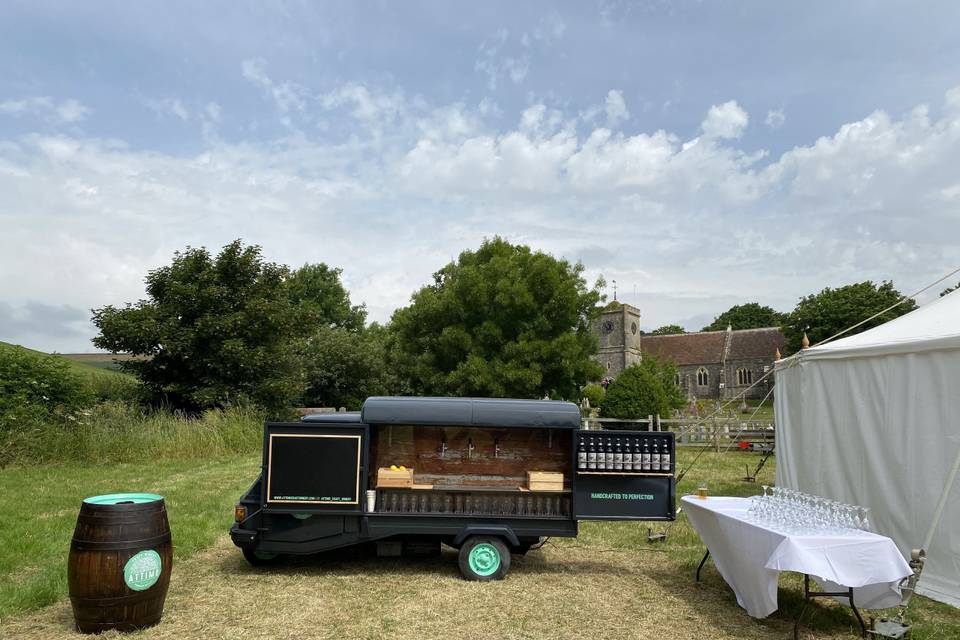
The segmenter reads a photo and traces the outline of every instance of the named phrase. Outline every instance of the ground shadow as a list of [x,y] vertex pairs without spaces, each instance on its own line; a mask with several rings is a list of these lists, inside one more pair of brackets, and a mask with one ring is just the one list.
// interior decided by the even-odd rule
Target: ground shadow
[[[765,619],[750,618],[737,602],[735,594],[713,565],[709,559],[701,572],[701,582],[696,581],[696,564],[684,563],[677,572],[667,576],[657,575],[650,578],[664,581],[664,585],[670,584],[675,593],[695,605],[704,598],[709,598],[719,603],[726,602],[727,606],[709,608],[709,611],[729,611],[748,618],[761,626],[776,630],[791,629],[803,605],[802,579],[799,574],[781,574],[778,590],[778,610]],[[860,636],[860,626],[850,609],[828,598],[818,598],[811,601],[803,615],[800,627],[801,633],[826,634],[849,633],[856,636]],[[869,612],[861,610],[866,620]]]

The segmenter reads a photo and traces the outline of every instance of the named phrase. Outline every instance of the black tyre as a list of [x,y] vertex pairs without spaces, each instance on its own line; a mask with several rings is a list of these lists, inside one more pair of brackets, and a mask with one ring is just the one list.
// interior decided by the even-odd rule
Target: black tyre
[[510,551],[500,538],[483,536],[472,536],[466,540],[460,548],[458,562],[461,573],[467,580],[482,581],[501,580],[509,570],[511,559]]
[[271,565],[276,563],[280,557],[279,554],[250,549],[246,548],[242,548],[243,556],[250,565],[256,567],[262,567]]

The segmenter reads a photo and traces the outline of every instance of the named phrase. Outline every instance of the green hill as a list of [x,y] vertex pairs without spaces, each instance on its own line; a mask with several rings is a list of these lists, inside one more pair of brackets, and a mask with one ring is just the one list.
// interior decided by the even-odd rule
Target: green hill
[[[67,361],[72,371],[82,377],[87,378],[95,377],[99,375],[107,375],[133,379],[131,375],[123,373],[101,363],[108,363],[112,364],[110,357],[97,354],[89,354],[92,355],[99,355],[98,365],[89,364],[83,361],[79,356],[85,356],[88,354],[71,354],[71,358],[58,354],[51,354],[55,357],[62,358]],[[41,355],[52,355],[46,353],[20,346],[0,341],[0,350],[7,349],[21,348],[29,352]]]
[[0,342],[0,352],[6,350],[21,349],[34,354],[52,357],[64,360],[68,364],[69,370],[75,373],[96,399],[104,400],[135,400],[138,396],[138,381],[136,377],[113,369],[95,366],[56,354],[49,354],[17,345]]

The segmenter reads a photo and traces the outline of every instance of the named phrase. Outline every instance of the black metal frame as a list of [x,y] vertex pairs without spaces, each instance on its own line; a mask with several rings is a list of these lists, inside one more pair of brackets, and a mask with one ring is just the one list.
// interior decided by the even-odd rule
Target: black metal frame
[[861,627],[861,637],[867,638],[867,627],[854,601],[854,589],[851,587],[844,591],[835,592],[819,591],[810,591],[810,578],[809,574],[804,573],[804,603],[800,611],[795,620],[794,627],[794,640],[799,640],[799,627],[801,619],[812,598],[819,597],[847,597],[850,605]]
[[700,575],[701,571],[710,555],[709,548],[705,554],[698,566],[696,573],[696,581],[699,582],[700,580]]

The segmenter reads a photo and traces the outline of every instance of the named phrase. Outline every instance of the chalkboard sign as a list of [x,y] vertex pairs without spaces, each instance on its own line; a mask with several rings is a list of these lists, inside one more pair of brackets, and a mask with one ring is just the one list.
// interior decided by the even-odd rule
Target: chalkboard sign
[[328,505],[359,505],[359,494],[361,435],[293,434],[270,433],[268,448],[267,503],[323,504]]
[[618,520],[671,520],[675,519],[674,504],[674,479],[668,476],[592,475],[581,474],[577,476],[573,498],[574,516],[579,519]]

